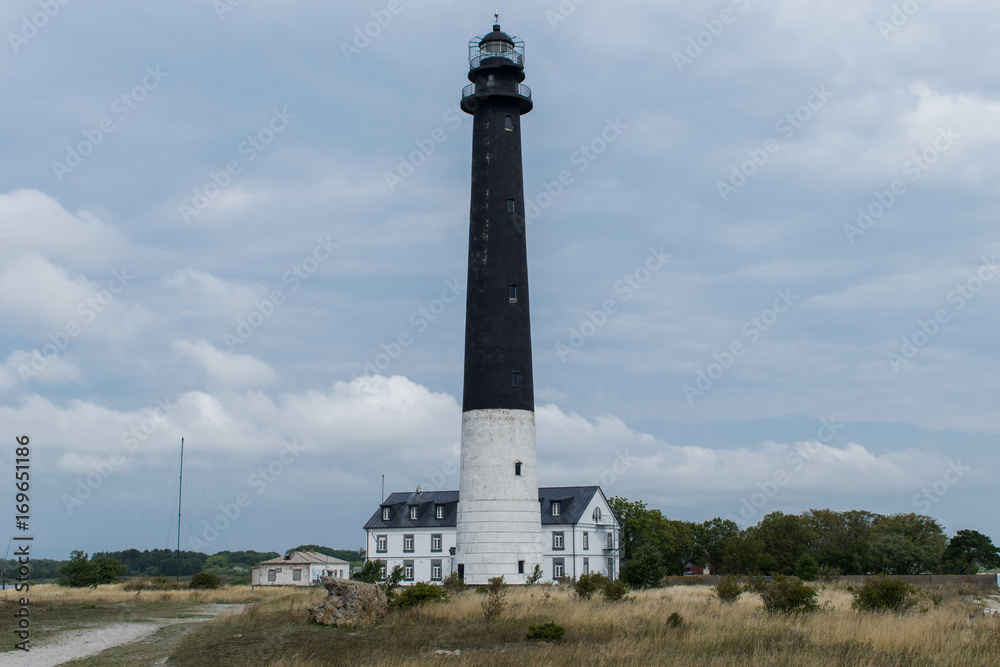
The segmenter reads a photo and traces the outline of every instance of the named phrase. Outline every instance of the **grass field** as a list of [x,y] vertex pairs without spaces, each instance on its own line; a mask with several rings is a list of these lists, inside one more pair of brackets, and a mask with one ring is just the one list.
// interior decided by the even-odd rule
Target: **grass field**
[[[932,591],[936,604],[928,597],[925,612],[905,616],[860,614],[851,609],[851,595],[845,588],[825,587],[819,595],[823,610],[801,618],[767,615],[756,595],[748,594],[731,606],[714,600],[711,588],[690,586],[634,592],[632,601],[617,603],[578,599],[569,589],[534,587],[509,590],[507,610],[490,625],[483,620],[481,595],[466,591],[447,602],[392,613],[383,625],[369,629],[339,629],[312,624],[305,609],[325,595],[322,589],[269,589],[238,587],[215,592],[141,593],[138,599],[114,586],[90,591],[38,591],[32,602],[34,609],[50,604],[51,620],[67,612],[76,621],[116,616],[129,609],[155,615],[208,602],[250,603],[243,612],[190,626],[181,637],[176,626],[162,630],[177,637],[157,636],[71,665],[151,664],[157,656],[169,656],[169,666],[226,666],[315,667],[337,664],[376,665],[424,665],[441,661],[455,665],[503,665],[533,667],[552,665],[806,665],[1000,665],[1000,616],[985,616],[972,598],[957,591]],[[553,644],[523,641],[529,625],[553,621],[567,628],[563,639]],[[674,628],[666,620],[675,611],[684,620]],[[436,650],[461,651],[460,656],[439,656]],[[45,622],[41,612],[32,624]]]

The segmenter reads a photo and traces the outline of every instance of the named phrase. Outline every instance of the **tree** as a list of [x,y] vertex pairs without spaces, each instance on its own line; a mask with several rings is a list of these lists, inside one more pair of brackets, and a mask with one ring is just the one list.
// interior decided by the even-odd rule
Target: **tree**
[[697,547],[695,551],[700,564],[708,563],[712,574],[734,574],[731,568],[733,563],[728,558],[740,536],[739,526],[732,520],[725,520],[718,517],[696,526],[694,531]]
[[189,583],[189,587],[193,589],[216,589],[222,586],[222,581],[220,577],[213,573],[203,571],[193,575]]
[[973,574],[980,567],[987,569],[1000,568],[1000,549],[993,545],[991,538],[974,530],[960,530],[950,541],[943,555],[943,560],[947,563],[950,570],[967,574]]
[[78,550],[71,551],[70,561],[67,565],[63,566],[60,570],[64,577],[58,581],[60,585],[72,587],[82,587],[92,585],[94,569],[85,552]]
[[207,557],[205,564],[205,570],[209,569],[220,568],[224,569],[230,567],[226,556],[220,553]]
[[808,552],[813,532],[803,518],[797,515],[786,515],[777,511],[769,514],[763,518],[754,531],[755,535],[763,541],[765,553],[771,558],[765,560],[765,569],[772,573],[787,575],[794,574],[796,564],[803,554]]
[[357,581],[372,584],[376,584],[381,578],[381,570],[386,564],[384,560],[377,559],[375,560],[369,560],[364,563],[360,571],[354,574],[352,578]]
[[101,557],[92,561],[93,570],[93,580],[96,585],[118,583],[120,579],[128,574],[127,568],[123,564],[116,560],[105,557]]
[[910,513],[888,516],[876,515],[873,525],[873,539],[871,547],[872,571],[889,575],[906,575],[939,572],[941,558],[947,544],[947,539],[941,526],[931,517]]
[[632,557],[622,565],[619,578],[633,588],[643,588],[657,586],[665,575],[661,555],[654,545],[647,544],[640,547],[633,552]]

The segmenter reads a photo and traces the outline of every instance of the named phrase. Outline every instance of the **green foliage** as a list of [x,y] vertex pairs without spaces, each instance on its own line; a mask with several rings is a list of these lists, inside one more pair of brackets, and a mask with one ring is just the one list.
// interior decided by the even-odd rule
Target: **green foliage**
[[75,587],[95,586],[105,584],[118,583],[122,577],[128,573],[126,569],[119,561],[109,558],[101,557],[90,560],[85,552],[77,550],[72,552],[70,562],[60,569],[64,577],[57,582],[62,586]]
[[527,585],[534,585],[543,578],[543,572],[540,565],[536,563],[533,570],[531,574],[527,576],[526,581]]
[[442,585],[445,590],[450,594],[456,594],[467,590],[468,588],[465,584],[463,579],[459,575],[457,571],[453,571],[450,575],[443,580]]
[[919,605],[921,588],[897,579],[893,579],[883,576],[868,578],[863,585],[852,590],[853,601],[851,606],[859,611],[874,612],[892,612],[902,614],[912,610]]
[[423,603],[443,601],[447,599],[448,593],[443,587],[423,582],[419,582],[411,586],[404,589],[397,595],[393,603],[393,606],[400,609],[408,609],[412,607]]
[[402,565],[396,565],[388,575],[386,579],[378,584],[386,596],[388,603],[391,605],[394,601],[396,594],[396,590],[405,576],[405,570]]
[[629,590],[628,586],[621,580],[606,580],[601,590],[604,599],[609,602],[616,602],[628,600],[627,595]]
[[525,639],[529,641],[547,641],[545,642],[557,641],[563,637],[565,633],[565,628],[553,622],[549,622],[539,625],[531,625],[526,635]]
[[980,566],[985,569],[1000,568],[1000,549],[993,545],[991,538],[974,530],[960,530],[950,541],[942,556],[950,572],[965,574],[974,574]]
[[716,595],[722,603],[734,604],[742,595],[744,591],[744,586],[736,577],[730,576],[726,576],[714,587]]
[[664,575],[664,570],[661,554],[657,548],[651,544],[646,544],[635,550],[632,555],[622,566],[620,572],[620,578],[632,588],[646,588],[659,585]]
[[228,568],[229,564],[227,557],[222,554],[215,554],[207,558],[205,564],[205,569]]
[[491,578],[488,585],[482,588],[486,591],[487,599],[482,602],[482,606],[484,615],[484,620],[489,623],[496,619],[502,613],[506,606],[506,601],[507,585],[504,581],[503,576]]
[[213,573],[203,571],[193,575],[189,583],[190,588],[195,589],[216,589],[222,586],[222,581],[220,577]]
[[787,515],[780,512],[772,512],[763,518],[756,528],[750,531],[762,541],[764,552],[763,568],[766,573],[775,574],[790,575],[794,573],[797,559],[809,548],[814,532],[802,517],[797,515]]
[[803,554],[796,563],[795,568],[795,575],[804,581],[813,582],[818,578],[819,572],[819,564],[813,557],[808,554]]
[[377,559],[375,560],[369,560],[364,563],[360,571],[353,574],[352,579],[362,582],[371,584],[375,584],[379,581],[382,567],[386,565],[385,561]]
[[768,583],[761,596],[766,611],[770,613],[801,614],[812,612],[818,609],[817,590],[801,581],[796,577],[786,577],[779,575]]
[[671,628],[680,628],[683,624],[683,617],[677,612],[672,612],[667,619],[667,625]]
[[574,584],[575,591],[580,598],[585,599],[589,599],[594,593],[602,588],[608,580],[602,573],[588,573],[580,576]]

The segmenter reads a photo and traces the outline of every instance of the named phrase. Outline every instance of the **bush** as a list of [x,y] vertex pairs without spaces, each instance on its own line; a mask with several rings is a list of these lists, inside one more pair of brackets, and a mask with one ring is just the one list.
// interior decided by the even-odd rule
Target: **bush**
[[771,580],[762,576],[750,576],[745,585],[747,591],[759,594],[763,594],[767,589],[771,582]]
[[683,622],[683,618],[680,614],[676,612],[672,612],[667,619],[667,625],[671,628],[678,628],[682,626]]
[[664,575],[663,557],[659,550],[652,545],[647,544],[636,549],[631,556],[622,566],[620,572],[620,578],[634,588],[640,588],[653,587],[659,585]]
[[407,609],[426,602],[432,602],[443,601],[447,599],[448,595],[447,591],[441,586],[434,585],[423,582],[419,582],[405,589],[400,593],[396,597],[393,604],[396,608],[403,609]]
[[766,611],[770,613],[798,614],[809,613],[818,609],[817,597],[818,591],[795,577],[786,577],[778,575],[767,586],[761,596]]
[[484,614],[484,618],[486,622],[491,622],[501,614],[506,606],[506,601],[507,585],[504,581],[503,576],[491,578],[488,585],[484,589],[488,598],[482,602],[482,606]]
[[795,568],[795,575],[804,581],[815,581],[819,575],[819,565],[815,559],[808,554],[803,554],[796,563]]
[[193,589],[216,589],[222,586],[222,580],[218,575],[211,573],[202,571],[192,576],[188,586]]
[[593,573],[591,574],[585,574],[581,575],[574,585],[575,590],[578,596],[583,599],[589,599],[596,591],[601,590],[608,580],[602,573]]
[[450,594],[457,594],[466,590],[467,590],[467,586],[464,584],[464,580],[460,577],[457,571],[454,571],[442,581],[443,588]]
[[563,637],[565,633],[565,628],[553,622],[549,622],[539,625],[534,625],[530,626],[525,638],[526,640],[551,641],[557,641]]
[[622,580],[607,580],[602,587],[602,594],[606,601],[613,602],[623,601],[628,599],[626,595],[629,589],[627,585]]
[[736,577],[726,576],[714,587],[716,595],[721,602],[731,604],[736,602],[740,598],[744,591],[744,586]]
[[917,607],[920,601],[921,588],[903,581],[882,576],[868,578],[861,587],[852,590],[853,599],[852,607],[860,611],[873,612],[892,612],[903,614]]
[[533,570],[531,574],[527,576],[526,581],[527,585],[533,585],[542,579],[543,573],[540,565],[536,563]]

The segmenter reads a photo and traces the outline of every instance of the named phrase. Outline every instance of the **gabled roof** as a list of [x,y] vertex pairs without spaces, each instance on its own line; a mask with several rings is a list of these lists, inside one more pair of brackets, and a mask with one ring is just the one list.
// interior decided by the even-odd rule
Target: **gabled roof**
[[350,564],[346,561],[312,551],[304,552],[297,551],[285,556],[280,556],[276,558],[257,563],[256,566],[269,565],[294,565],[313,564],[336,565],[348,565]]
[[[390,494],[364,526],[365,529],[374,528],[402,528],[457,527],[457,504],[459,497],[458,491],[430,491],[428,492],[398,492]],[[438,504],[444,506],[443,519],[437,519],[435,508]],[[382,510],[387,507],[390,509],[390,520],[382,520]],[[410,519],[410,509],[414,505],[417,509],[417,520]]]
[[[457,527],[457,505],[459,498],[459,491],[435,491],[431,492],[393,492],[364,525],[364,529],[399,529],[404,528]],[[595,494],[602,493],[599,486],[582,486],[578,487],[544,487],[538,489],[542,524],[558,524],[565,525],[579,523]],[[552,516],[552,501],[560,501],[560,515]],[[444,518],[436,519],[435,505],[444,505]],[[390,508],[390,519],[382,520],[382,509]],[[417,520],[410,519],[411,506],[417,507]]]

